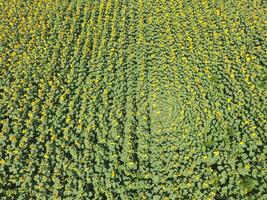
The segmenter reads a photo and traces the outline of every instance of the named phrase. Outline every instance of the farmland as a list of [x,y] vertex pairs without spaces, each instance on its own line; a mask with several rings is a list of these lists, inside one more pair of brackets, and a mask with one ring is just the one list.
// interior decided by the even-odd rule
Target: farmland
[[266,34],[266,5],[260,0],[105,0],[0,0],[0,199],[119,199],[170,200],[174,199],[217,200],[259,200],[267,199],[267,169],[266,156],[267,152],[266,107],[267,103]]

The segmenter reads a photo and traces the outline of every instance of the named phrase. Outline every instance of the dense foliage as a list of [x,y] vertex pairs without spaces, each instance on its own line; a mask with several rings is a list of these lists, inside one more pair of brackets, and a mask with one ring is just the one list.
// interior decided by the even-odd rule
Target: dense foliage
[[264,17],[267,11],[263,0],[81,0],[0,0],[0,186],[0,199],[137,199],[170,200],[174,199],[255,200],[267,199],[266,126],[266,25]]

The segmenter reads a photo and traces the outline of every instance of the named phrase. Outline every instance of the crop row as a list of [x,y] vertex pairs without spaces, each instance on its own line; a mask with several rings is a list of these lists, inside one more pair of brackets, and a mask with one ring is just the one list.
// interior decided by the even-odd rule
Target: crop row
[[134,0],[95,0],[53,1],[49,0],[7,1],[0,0],[0,116],[0,196],[4,199],[48,199],[199,199],[266,199],[266,88],[266,48],[263,1],[258,0],[222,1]]

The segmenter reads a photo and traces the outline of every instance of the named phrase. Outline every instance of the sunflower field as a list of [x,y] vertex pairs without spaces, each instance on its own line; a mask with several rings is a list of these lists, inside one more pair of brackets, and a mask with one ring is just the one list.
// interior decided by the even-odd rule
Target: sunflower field
[[267,200],[267,87],[266,20],[267,2],[263,0],[0,0],[0,200],[48,199],[140,200]]

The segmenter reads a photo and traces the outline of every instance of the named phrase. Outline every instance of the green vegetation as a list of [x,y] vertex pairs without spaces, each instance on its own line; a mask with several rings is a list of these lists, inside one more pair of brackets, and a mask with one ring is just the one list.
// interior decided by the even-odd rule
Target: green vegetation
[[170,200],[174,199],[217,200],[267,200],[267,178],[266,82],[267,78],[266,59],[266,6],[262,0],[79,0],[0,0],[0,199],[105,199]]

